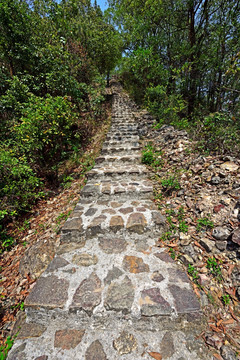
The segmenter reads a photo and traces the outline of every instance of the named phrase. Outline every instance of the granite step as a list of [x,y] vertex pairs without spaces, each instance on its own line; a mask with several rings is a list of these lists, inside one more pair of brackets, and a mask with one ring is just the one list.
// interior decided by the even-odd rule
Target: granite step
[[88,172],[87,177],[89,181],[91,179],[106,180],[106,178],[119,179],[120,175],[123,179],[129,178],[133,181],[143,178],[147,179],[148,175],[148,171],[145,166],[141,165],[128,166],[126,165],[117,164],[113,166],[98,167],[94,167],[91,171]]
[[95,198],[97,197],[103,199],[113,199],[111,200],[127,199],[131,198],[132,200],[139,199],[146,199],[153,198],[153,189],[151,181],[144,180],[136,182],[126,181],[112,181],[106,180],[99,183],[89,181],[84,187],[81,192],[81,197],[84,198],[91,198],[91,197]]
[[124,135],[126,136],[120,135],[110,135],[110,134],[106,136],[106,141],[110,140],[111,142],[111,140],[124,141],[139,141],[139,135]]
[[[204,352],[204,345],[195,330],[176,331],[172,330],[154,331],[137,331],[132,324],[116,324],[114,328],[106,329],[89,329],[85,325],[74,322],[69,324],[60,322],[52,322],[43,327],[37,323],[31,323],[24,326],[20,333],[20,337],[7,360],[73,360],[131,360],[135,359],[148,360],[154,359],[150,354],[154,355],[161,354],[163,359],[186,360],[211,360],[214,358]],[[37,337],[31,336],[34,329],[37,333]]]
[[135,140],[125,139],[127,140],[107,140],[103,143],[103,147],[119,146],[128,147],[139,147],[139,142]]
[[141,155],[137,154],[138,155],[133,154],[135,155],[125,155],[121,156],[117,155],[116,156],[110,155],[103,155],[98,157],[95,161],[96,167],[105,165],[106,167],[107,163],[109,165],[118,163],[123,164],[127,164],[125,163],[132,164],[139,164],[141,160]]
[[151,238],[162,235],[167,230],[166,219],[161,215],[156,206],[151,200],[144,199],[134,200],[130,198],[126,200],[124,198],[115,202],[114,198],[111,202],[111,196],[108,200],[102,199],[98,199],[96,195],[95,199],[90,198],[80,200],[70,218],[65,222],[60,240],[61,244],[71,242],[83,242],[87,239],[104,234],[115,236],[115,234],[131,239],[137,239],[141,236],[144,240],[147,237]]
[[47,324],[55,319],[63,324],[78,322],[90,329],[114,329],[117,324],[124,326],[131,323],[135,330],[155,331],[160,330],[179,330],[186,326],[187,321],[189,326],[197,323],[199,327],[203,321],[200,306],[187,275],[180,266],[175,263],[168,254],[156,247],[150,238],[145,242],[130,242],[125,237],[117,236],[113,237],[102,235],[86,242],[80,249],[74,246],[59,250],[48,268],[37,282],[32,291],[25,301],[28,316],[33,322],[37,322],[42,325]]
[[110,146],[103,146],[101,152],[101,154],[117,154],[115,153],[122,154],[132,154],[135,152],[140,152],[141,147],[139,146],[141,145],[133,146],[127,146],[119,144],[120,145]]

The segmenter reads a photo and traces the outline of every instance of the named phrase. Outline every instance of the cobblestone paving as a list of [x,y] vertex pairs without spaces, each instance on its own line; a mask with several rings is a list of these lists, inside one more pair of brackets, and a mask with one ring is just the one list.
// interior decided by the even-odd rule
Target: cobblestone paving
[[13,348],[9,354],[8,360],[100,360],[109,359],[144,360],[156,358],[178,360],[213,359],[196,335],[200,334],[204,323],[198,301],[193,291],[187,275],[171,258],[167,253],[155,246],[156,239],[166,230],[166,221],[152,201],[152,185],[147,176],[147,170],[140,162],[140,152],[138,130],[138,125],[135,121],[132,103],[120,93],[116,93],[113,98],[112,125],[103,147],[101,156],[96,160],[96,165],[88,175],[88,181],[81,194],[81,198],[72,215],[66,222],[62,231],[60,243],[57,253],[47,269],[37,282],[25,303],[27,316],[25,324],[21,328]]

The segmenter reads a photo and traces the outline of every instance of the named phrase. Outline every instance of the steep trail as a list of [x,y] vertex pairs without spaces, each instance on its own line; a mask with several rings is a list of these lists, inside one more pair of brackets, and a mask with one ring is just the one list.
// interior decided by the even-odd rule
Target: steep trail
[[81,197],[71,217],[66,222],[61,235],[60,245],[54,258],[47,269],[39,279],[25,302],[27,318],[8,357],[9,360],[78,360],[153,359],[170,359],[174,360],[213,359],[196,335],[200,334],[204,322],[199,303],[193,291],[187,275],[162,248],[155,246],[156,241],[162,233],[166,231],[166,221],[152,201],[153,193],[147,170],[140,162],[139,128],[134,116],[134,104],[122,94],[119,85],[115,82],[113,89],[112,125],[95,166],[88,174],[88,181],[81,193]]

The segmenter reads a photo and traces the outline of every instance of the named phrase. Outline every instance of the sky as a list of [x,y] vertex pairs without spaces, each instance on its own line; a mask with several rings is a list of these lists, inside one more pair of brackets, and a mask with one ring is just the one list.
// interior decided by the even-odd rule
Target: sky
[[102,11],[106,10],[108,6],[107,1],[108,0],[97,0],[97,4],[101,6],[100,7]]

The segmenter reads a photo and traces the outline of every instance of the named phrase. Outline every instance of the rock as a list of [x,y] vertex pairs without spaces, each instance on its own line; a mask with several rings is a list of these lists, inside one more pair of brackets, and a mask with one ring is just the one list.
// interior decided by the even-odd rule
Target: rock
[[232,161],[228,161],[220,165],[221,169],[222,169],[233,172],[238,170],[239,166],[233,162]]
[[137,232],[135,233],[142,234],[144,231],[144,229],[147,224],[147,222],[145,216],[141,213],[136,213],[138,212],[131,214],[128,219],[126,228],[130,231],[133,232]]
[[221,251],[222,251],[226,250],[227,246],[227,241],[216,241],[215,246],[216,244],[216,248],[220,250]]
[[192,289],[183,289],[176,285],[170,285],[169,288],[172,295],[174,299],[176,309],[178,313],[184,313],[200,311],[200,305],[197,299],[195,294]]
[[53,275],[45,277],[40,277],[37,282],[33,289],[26,299],[25,302],[25,306],[29,306],[34,307],[43,306],[50,309],[57,308],[62,308],[65,304],[68,298],[69,281],[64,279],[60,279]]
[[231,233],[228,228],[224,227],[219,227],[221,226],[214,228],[212,232],[212,235],[216,240],[225,241],[228,239]]
[[113,341],[113,345],[120,355],[127,354],[133,352],[137,347],[137,342],[135,338],[132,334],[126,333],[128,332],[123,331],[118,338]]
[[219,176],[213,176],[211,179],[211,183],[212,185],[216,185],[220,184],[221,180]]
[[[82,220],[80,216],[78,217],[72,217],[67,220],[64,225],[62,229],[63,232],[65,232],[73,230],[80,230],[82,226]],[[79,215],[82,214],[81,212]]]
[[26,347],[26,343],[24,343],[22,344],[16,348],[11,351],[10,352],[8,355],[7,359],[10,360],[26,360],[26,353],[25,355],[24,351]]
[[89,208],[84,215],[87,216],[91,216],[95,215],[95,214],[97,211],[97,209],[95,208]]
[[210,278],[204,274],[199,274],[199,282],[201,285],[205,285],[209,283],[210,283]]
[[199,240],[199,244],[203,247],[204,247],[204,248],[207,252],[211,252],[213,250],[214,246],[214,242],[210,240],[207,238],[203,238]]
[[159,259],[164,262],[169,263],[174,263],[174,261],[170,256],[169,254],[165,252],[160,252],[162,253],[155,253],[154,255]]
[[107,358],[102,345],[99,341],[100,340],[96,340],[90,345],[86,351],[85,358],[85,360],[107,360]]
[[101,281],[95,273],[93,272],[89,277],[89,278],[83,280],[77,289],[73,297],[73,300],[71,305],[70,306],[70,310],[74,311],[79,310],[83,310],[87,312],[87,313],[91,315],[93,310],[96,306],[100,304],[101,300]]
[[74,349],[81,341],[86,330],[63,329],[65,330],[60,330],[56,331],[55,335],[54,346],[56,348],[60,348],[63,350],[67,350]]
[[165,359],[170,358],[172,357],[175,351],[174,346],[173,336],[172,336],[171,332],[167,331],[164,335],[162,340],[160,344],[161,354],[164,360]]
[[132,304],[134,299],[134,288],[130,279],[126,276],[123,281],[119,282],[120,283],[116,282],[111,283],[109,287],[107,292],[107,296],[104,304],[105,308],[110,310],[121,311],[124,313],[130,313],[131,311]]
[[46,331],[46,327],[40,324],[34,323],[24,323],[26,324],[22,325],[18,335],[18,339],[26,339],[34,337],[39,337]]
[[188,264],[193,264],[194,262],[192,258],[190,258],[192,257],[186,254],[182,254],[184,255],[180,255],[179,258],[182,263],[186,266],[190,265]]
[[211,335],[206,336],[206,343],[209,345],[214,347],[219,350],[222,347],[223,343],[223,339],[216,334],[212,334],[214,335],[209,336]]
[[67,266],[70,263],[63,258],[59,256],[56,256],[51,262],[47,268],[46,272],[51,272],[63,267]]
[[48,360],[48,356],[46,355],[42,355],[38,357],[33,360]]
[[107,275],[105,279],[104,278],[104,283],[106,284],[110,284],[113,280],[118,279],[123,273],[120,269],[114,266],[111,270],[109,270]]
[[187,234],[181,232],[180,235],[180,241],[181,245],[186,246],[190,244],[192,240],[191,235],[187,235]]
[[114,253],[119,253],[123,252],[126,248],[127,247],[127,243],[125,239],[124,238],[120,238],[110,237],[112,238],[99,237],[99,245],[100,247],[104,252],[109,254]]
[[155,271],[152,275],[152,277],[151,277],[153,281],[158,282],[160,282],[164,280],[164,276],[160,273],[157,271]]
[[109,228],[114,232],[116,232],[120,230],[124,227],[124,223],[122,217],[120,216],[112,216],[110,220]]
[[163,315],[170,315],[172,311],[172,309],[170,305],[162,296],[159,288],[149,288],[151,289],[143,290],[141,293],[141,302],[140,300],[141,307],[141,311],[142,315],[146,316]]
[[94,236],[98,234],[103,232],[102,228],[102,224],[106,219],[107,217],[104,215],[100,215],[92,220],[89,226],[88,225],[87,234],[90,236]]
[[234,230],[232,234],[232,241],[238,245],[240,246],[240,228],[239,228],[235,230]]
[[80,253],[82,254],[75,254],[72,259],[72,262],[77,265],[80,266],[87,266],[85,267],[91,266],[97,264],[98,260],[97,256],[85,253]]
[[124,257],[123,264],[124,269],[134,274],[144,272],[149,272],[149,266],[143,262],[142,258],[137,257],[133,256],[127,256],[127,255]]
[[57,246],[56,239],[52,238],[49,235],[49,238],[41,238],[32,246],[26,251],[23,257],[20,262],[19,268],[19,272],[24,276],[28,273],[32,279],[36,279],[40,277],[40,276],[48,266],[54,256]]
[[237,352],[235,352],[228,346],[225,345],[221,347],[221,356],[222,356],[224,360],[236,360],[238,359],[236,353]]

